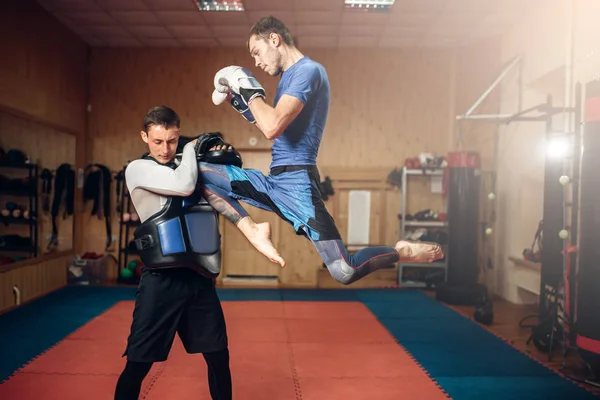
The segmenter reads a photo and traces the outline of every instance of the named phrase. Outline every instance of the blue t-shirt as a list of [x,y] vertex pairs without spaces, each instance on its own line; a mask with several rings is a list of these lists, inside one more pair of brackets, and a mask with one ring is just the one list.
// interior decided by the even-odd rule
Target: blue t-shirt
[[330,87],[328,77],[324,67],[308,57],[304,56],[281,75],[274,101],[275,106],[283,95],[294,96],[303,102],[304,106],[298,116],[294,119],[280,136],[275,139],[272,148],[272,160],[271,167],[286,165],[316,165],[319,148],[328,115],[330,96]]

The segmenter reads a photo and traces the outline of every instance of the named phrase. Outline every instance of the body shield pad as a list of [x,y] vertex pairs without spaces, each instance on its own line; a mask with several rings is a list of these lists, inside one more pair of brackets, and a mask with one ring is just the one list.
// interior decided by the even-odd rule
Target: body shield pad
[[213,278],[219,275],[221,264],[221,248],[218,214],[197,192],[186,198],[175,196],[169,197],[163,209],[143,222],[134,232],[134,241],[144,267],[150,269],[179,268],[191,268],[206,276]]

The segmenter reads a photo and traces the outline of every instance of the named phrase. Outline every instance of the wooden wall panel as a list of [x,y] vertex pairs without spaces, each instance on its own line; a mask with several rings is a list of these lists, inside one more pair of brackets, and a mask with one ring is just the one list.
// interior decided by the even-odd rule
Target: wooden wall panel
[[399,239],[399,226],[398,213],[400,209],[400,192],[393,186],[385,182],[387,170],[380,168],[364,168],[360,167],[350,168],[342,168],[324,167],[322,171],[330,177],[335,193],[325,203],[329,212],[333,217],[343,240],[347,242],[349,214],[349,200],[351,191],[368,191],[370,195],[369,236],[369,245],[394,245]]
[[[288,263],[285,268],[281,270],[279,277],[280,285],[290,287],[315,287],[317,283],[317,272],[322,266],[323,262],[310,241],[303,237],[297,236],[292,229],[286,226],[287,229],[280,230],[279,249],[281,255],[285,258]],[[225,245],[236,245],[229,243],[225,243]]]
[[[332,89],[331,109],[319,158],[320,166],[390,166],[403,164],[405,158],[421,151],[445,153],[447,148],[446,138],[449,130],[450,82],[453,78],[446,63],[450,56],[436,51],[429,54],[381,52],[366,53],[358,58],[353,51],[314,52],[307,54],[327,67]],[[189,135],[219,130],[238,148],[248,148],[251,136],[260,139],[257,147],[270,148],[270,142],[261,137],[260,132],[240,117],[227,105],[217,107],[212,104],[213,76],[220,67],[232,64],[251,65],[251,60],[245,51],[161,49],[159,58],[156,50],[137,50],[93,49],[91,65],[91,92],[90,135],[93,140],[93,161],[119,168],[126,160],[139,157],[145,149],[139,135],[144,114],[151,106],[165,104],[174,108],[182,118],[182,132]],[[278,79],[264,75],[261,71],[254,71],[272,99]]]
[[438,52],[361,51],[359,56],[355,51],[317,52],[313,58],[321,62],[327,69],[332,88],[332,99],[328,123],[321,147],[319,162],[321,166],[376,167],[386,167],[404,164],[404,160],[421,152],[447,153],[447,135],[449,130],[448,111],[452,105],[450,88],[453,78],[451,70],[452,53]]
[[3,60],[0,64],[0,107],[7,108],[29,115],[41,121],[68,129],[74,133],[81,134],[85,133],[86,105],[87,46],[74,34],[33,0],[5,0],[0,3],[0,43],[0,53],[4,55]]
[[[75,165],[76,137],[72,135],[33,121],[0,111],[0,145],[6,152],[10,149],[20,149],[35,163],[39,164],[39,174],[45,167],[53,171],[63,163]],[[62,218],[62,213],[64,209],[64,200],[60,209],[61,214],[57,220],[59,239],[58,251],[73,249],[73,215]],[[39,235],[40,243],[39,250],[41,254],[46,251],[47,240],[52,231],[51,218],[50,213],[44,213],[42,209],[43,199],[40,194],[39,201],[39,211],[38,218],[40,225]],[[3,234],[14,234],[29,235],[29,227],[25,225],[11,225],[7,226],[1,225],[0,230]],[[1,196],[0,201],[0,209],[4,208],[6,201],[12,201],[25,206],[29,203],[26,197],[13,197]],[[24,170],[2,169],[0,174],[16,178],[28,173]],[[55,185],[53,179],[50,203],[51,208],[54,193]],[[41,184],[38,189],[41,193]]]
[[20,300],[21,304],[34,299],[66,285],[67,281],[67,270],[68,264],[72,258],[72,254],[63,254],[62,256],[48,259],[40,259],[40,262],[9,270],[4,272],[0,272],[0,312],[1,312],[16,306],[13,291],[13,287],[17,287],[20,292]]

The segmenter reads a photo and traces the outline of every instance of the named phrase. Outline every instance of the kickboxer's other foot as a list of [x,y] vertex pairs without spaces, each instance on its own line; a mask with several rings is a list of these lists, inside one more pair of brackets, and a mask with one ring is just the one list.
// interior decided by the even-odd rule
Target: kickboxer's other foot
[[412,262],[421,263],[429,262],[429,263],[444,257],[443,251],[439,245],[435,243],[403,241],[399,241],[396,245],[395,248],[398,252],[400,256],[400,260],[404,262]]
[[285,267],[285,263],[284,259],[280,256],[278,252],[275,248],[271,241],[271,233],[270,224],[265,222],[266,223],[259,223],[255,225],[254,233],[248,238],[251,243],[257,250],[268,258],[271,262],[277,263],[281,265],[281,267]]

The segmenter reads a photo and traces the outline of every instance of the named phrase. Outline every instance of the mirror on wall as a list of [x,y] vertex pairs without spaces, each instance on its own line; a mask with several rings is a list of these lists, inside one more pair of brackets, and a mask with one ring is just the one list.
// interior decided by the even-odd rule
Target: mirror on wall
[[0,110],[0,266],[73,248],[73,229],[76,137],[40,123]]

